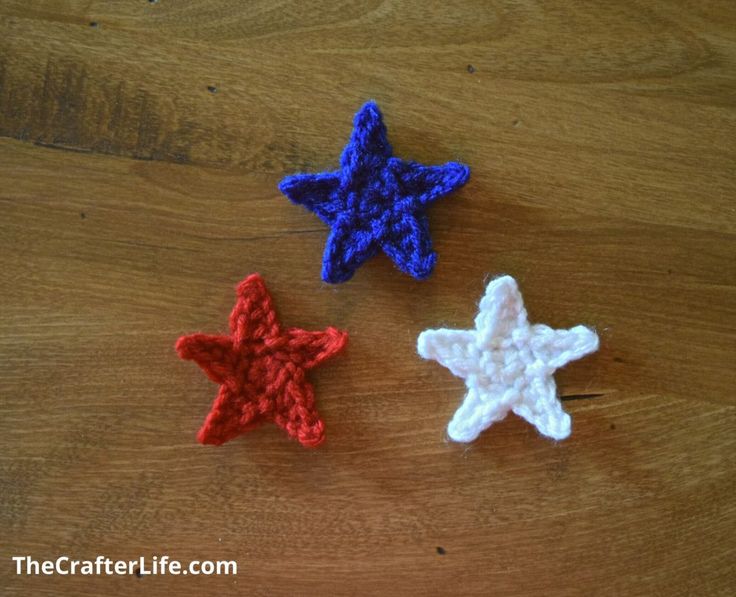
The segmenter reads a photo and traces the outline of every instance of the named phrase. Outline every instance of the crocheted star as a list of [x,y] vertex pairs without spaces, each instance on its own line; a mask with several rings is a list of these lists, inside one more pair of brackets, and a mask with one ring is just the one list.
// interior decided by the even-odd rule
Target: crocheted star
[[453,441],[470,442],[493,423],[504,418],[509,410],[522,417],[537,428],[541,434],[559,440],[570,436],[571,422],[557,397],[553,375],[556,369],[597,350],[599,343],[596,333],[582,325],[566,330],[556,330],[541,324],[530,325],[520,292],[514,279],[505,275],[488,284],[476,318],[474,330],[435,329],[423,331],[418,338],[418,352],[424,358],[436,360],[457,376],[464,378],[468,390],[463,402],[448,426],[448,435]]
[[306,207],[331,227],[323,258],[322,277],[326,282],[335,283],[347,281],[361,264],[381,250],[391,258],[400,270],[419,279],[428,278],[436,262],[436,255],[433,251],[425,208],[433,202],[464,185],[469,177],[469,168],[463,164],[451,162],[437,166],[428,166],[394,157],[378,105],[369,100],[355,115],[352,135],[342,153],[339,170],[314,174],[299,174],[288,176],[281,181],[279,188],[292,202]]
[[324,331],[311,332],[296,328],[281,329],[269,294],[261,277],[253,273],[237,286],[237,300],[229,320],[230,336],[200,334],[184,335],[176,342],[176,350],[180,358],[195,361],[212,381],[221,384],[217,396],[205,421],[198,433],[198,441],[204,444],[221,444],[267,421],[272,421],[307,447],[318,446],[324,440],[324,425],[316,410],[313,387],[306,378],[306,373],[341,350],[347,342],[347,334],[330,326]]

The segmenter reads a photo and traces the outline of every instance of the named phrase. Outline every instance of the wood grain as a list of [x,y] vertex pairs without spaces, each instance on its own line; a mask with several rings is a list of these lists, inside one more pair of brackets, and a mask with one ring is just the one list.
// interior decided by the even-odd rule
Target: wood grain
[[[4,0],[0,6],[0,405],[0,584],[6,594],[349,595],[732,595],[736,589],[736,372],[736,173],[736,9],[733,2],[552,2],[230,1],[133,2]],[[318,280],[326,230],[316,217],[289,204],[275,188],[283,174],[334,168],[357,106],[372,96],[382,105],[396,154],[434,164],[456,158],[472,165],[471,183],[430,211],[431,227],[440,258],[434,277],[420,284],[396,272],[385,257],[373,259],[350,283],[333,288]],[[348,353],[312,374],[329,439],[318,451],[306,451],[270,426],[214,450],[193,441],[216,389],[193,365],[177,360],[172,345],[181,333],[224,330],[236,283],[253,270],[265,276],[284,322],[306,328],[343,327],[352,333]],[[512,416],[467,447],[446,442],[443,429],[463,394],[463,382],[415,355],[415,336],[426,327],[470,325],[486,278],[512,273],[522,287],[532,319],[559,327],[588,322],[601,333],[601,351],[558,373],[556,381],[575,426],[570,440],[553,444]],[[236,559],[238,577],[18,577],[9,558],[18,555],[127,558],[165,554],[178,559]]]

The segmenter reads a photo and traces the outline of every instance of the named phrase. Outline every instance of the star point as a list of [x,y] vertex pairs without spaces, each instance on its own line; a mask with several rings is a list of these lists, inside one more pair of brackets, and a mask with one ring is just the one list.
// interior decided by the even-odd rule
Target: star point
[[433,329],[422,332],[417,339],[417,351],[423,358],[435,360],[447,368],[455,375],[464,379],[468,390],[461,405],[448,425],[448,435],[453,441],[470,442],[494,423],[503,419],[510,410],[535,426],[541,434],[559,440],[570,436],[571,420],[558,399],[553,374],[557,369],[598,349],[599,341],[594,331],[584,326],[577,326],[567,330],[556,330],[542,324],[529,324],[522,296],[514,279],[508,275],[490,282],[480,303],[474,330]]
[[217,396],[197,436],[199,443],[219,445],[268,421],[272,421],[305,446],[314,448],[324,440],[324,425],[316,409],[313,389],[305,373],[338,353],[347,344],[347,334],[332,327],[322,331],[307,331],[297,328],[282,329],[264,282],[258,274],[252,274],[237,286],[237,301],[229,317],[230,335],[222,336],[197,333],[180,337],[175,347],[180,358],[195,361],[213,382],[220,384]]
[[388,255],[400,270],[418,279],[424,279],[430,275],[436,262],[436,254],[432,248],[429,225],[425,210],[431,203],[463,186],[469,178],[470,170],[466,165],[454,162],[432,167],[394,157],[381,112],[375,102],[369,101],[355,114],[351,138],[340,156],[340,170],[315,174],[297,174],[285,177],[278,187],[289,200],[310,210],[331,227],[323,258],[322,277],[326,282],[337,283],[348,281],[361,265],[380,251]]

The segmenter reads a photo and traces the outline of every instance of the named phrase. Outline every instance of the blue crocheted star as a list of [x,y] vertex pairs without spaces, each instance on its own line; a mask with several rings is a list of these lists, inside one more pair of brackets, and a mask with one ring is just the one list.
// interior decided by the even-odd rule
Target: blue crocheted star
[[393,260],[399,269],[421,280],[431,275],[437,255],[432,248],[425,208],[432,202],[464,185],[469,177],[469,168],[463,164],[451,162],[437,166],[427,166],[393,157],[381,113],[375,102],[369,101],[355,114],[353,135],[341,154],[340,170],[315,174],[299,174],[288,176],[281,181],[279,188],[291,201],[309,209],[331,227],[323,258],[322,279],[336,284],[350,279],[358,267],[381,249]]

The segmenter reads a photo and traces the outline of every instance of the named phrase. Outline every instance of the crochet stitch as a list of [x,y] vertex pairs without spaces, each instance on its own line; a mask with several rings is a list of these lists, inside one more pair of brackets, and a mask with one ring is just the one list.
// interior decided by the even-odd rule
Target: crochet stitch
[[267,421],[272,421],[307,447],[315,447],[324,440],[324,425],[316,410],[313,387],[306,378],[306,372],[336,354],[346,345],[348,334],[329,326],[325,331],[311,332],[296,328],[281,329],[269,294],[261,277],[253,273],[237,286],[237,302],[229,318],[230,336],[195,334],[180,337],[175,346],[180,358],[195,361],[212,381],[221,384],[216,398],[197,436],[200,443],[219,445]]
[[581,325],[567,330],[556,330],[541,324],[530,325],[520,292],[514,279],[508,275],[490,282],[480,303],[474,330],[435,329],[422,332],[418,338],[417,351],[423,358],[436,360],[455,375],[464,379],[468,390],[463,402],[448,425],[448,435],[453,441],[470,442],[493,423],[502,420],[510,409],[536,427],[541,434],[559,440],[569,436],[572,422],[557,398],[553,375],[555,370],[598,349],[599,341],[595,332]]
[[327,282],[338,283],[349,280],[358,267],[381,249],[391,258],[400,270],[421,280],[431,275],[437,256],[433,250],[425,208],[434,201],[464,185],[469,177],[469,167],[452,161],[440,166],[428,166],[394,157],[380,110],[374,101],[368,101],[355,115],[352,135],[342,153],[339,170],[314,174],[299,174],[288,176],[281,181],[279,188],[293,203],[301,205],[313,212],[332,228],[323,256],[322,278]]

